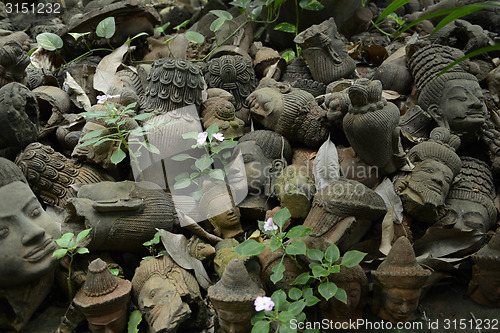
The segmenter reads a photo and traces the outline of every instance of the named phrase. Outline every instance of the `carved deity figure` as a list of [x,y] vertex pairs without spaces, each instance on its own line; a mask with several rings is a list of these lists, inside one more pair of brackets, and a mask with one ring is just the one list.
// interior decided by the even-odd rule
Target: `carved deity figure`
[[311,147],[319,147],[327,138],[329,134],[330,128],[327,118],[327,113],[319,106],[314,97],[310,93],[300,89],[292,88],[290,84],[279,82],[269,78],[263,78],[256,90],[246,99],[253,119],[254,119],[267,129],[272,130],[284,136],[292,143],[299,143]]
[[393,245],[385,260],[379,266],[376,270],[372,270],[372,274],[375,280],[374,293],[373,312],[378,315],[381,319],[389,321],[393,323],[401,322],[405,322],[417,319],[417,309],[422,288],[427,281],[431,273],[429,270],[423,268],[416,262],[415,253],[407,237],[401,236]]
[[435,128],[430,135],[430,140],[418,144],[411,149],[408,154],[410,162],[414,164],[414,169],[402,178],[397,179],[395,182],[396,189],[402,200],[405,211],[419,221],[430,223],[434,223],[444,214],[443,207],[445,203],[445,199],[447,195],[454,177],[459,173],[461,166],[461,161],[455,150],[458,146],[460,141],[456,135],[450,135],[449,130],[442,128]]
[[468,73],[457,65],[453,67],[443,74],[439,75],[444,68],[463,55],[462,51],[446,46],[442,46],[433,44],[422,48],[414,53],[409,62],[409,67],[416,82],[418,94],[418,103],[432,118],[438,126],[449,128],[453,134],[459,135],[463,142],[471,142],[476,141],[482,136],[482,127],[489,116],[483,98],[482,90],[476,77]]
[[305,218],[310,210],[312,198],[316,192],[316,188],[313,180],[305,166],[291,165],[286,167],[277,179],[274,189],[275,189],[276,195],[282,206],[288,208],[293,218]]
[[53,274],[58,262],[52,255],[56,247],[53,237],[58,238],[60,234],[57,224],[43,209],[28,185],[26,180],[20,169],[13,162],[0,157],[0,254],[0,266],[2,270],[0,277],[0,331],[18,331],[25,325],[49,292],[53,281]]
[[11,82],[17,82],[25,84],[25,79],[26,75],[25,68],[30,64],[30,60],[24,51],[20,43],[16,41],[12,40],[6,43],[0,47],[0,87],[5,85]]
[[500,228],[499,228],[486,246],[482,248],[475,254],[472,257],[474,264],[472,271],[472,279],[469,284],[468,291],[469,296],[477,303],[490,307],[500,307]]
[[232,138],[237,139],[243,135],[244,121],[235,116],[235,106],[229,101],[220,97],[213,97],[208,99],[204,103],[204,108],[202,115],[203,127],[206,129],[215,123],[218,126],[219,130],[223,135],[226,140]]

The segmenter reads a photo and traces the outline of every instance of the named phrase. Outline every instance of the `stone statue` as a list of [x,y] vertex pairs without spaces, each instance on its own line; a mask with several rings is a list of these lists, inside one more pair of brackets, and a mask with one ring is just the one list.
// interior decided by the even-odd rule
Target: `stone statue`
[[500,277],[499,273],[500,267],[500,228],[498,228],[489,243],[472,256],[473,262],[475,264],[472,269],[472,279],[469,284],[468,291],[468,295],[477,303],[490,307],[500,307],[500,290],[498,286],[500,285]]
[[453,183],[446,198],[446,205],[452,213],[455,218],[455,223],[454,228],[462,230],[467,230],[474,229],[485,233],[495,225],[497,220],[497,210],[495,206],[494,201],[496,195],[495,186],[493,182],[493,176],[487,164],[480,160],[471,157],[461,156],[462,163],[462,167],[457,177],[457,181]]
[[311,147],[319,147],[328,137],[330,130],[325,110],[320,107],[313,96],[309,93],[301,89],[293,88],[287,83],[281,83],[269,78],[263,78],[254,92],[250,94],[247,100],[252,117],[267,129],[272,130],[284,136],[292,143],[298,143]]
[[248,332],[252,329],[251,319],[255,313],[254,304],[255,299],[259,296],[264,296],[266,292],[257,286],[250,276],[243,262],[238,259],[233,259],[227,266],[219,282],[208,289],[208,296],[215,308],[218,316],[218,321],[221,332],[226,332],[241,333]]
[[85,283],[74,298],[74,302],[87,318],[90,331],[94,333],[105,332],[124,332],[127,321],[127,314],[132,286],[130,281],[120,278],[114,276],[108,268],[105,262],[98,258],[90,263]]
[[341,177],[316,193],[314,197],[312,207],[305,220],[303,225],[312,229],[310,237],[320,237],[330,243],[335,243],[341,251],[345,251],[361,240],[365,233],[370,229],[372,222],[384,216],[387,210],[383,199],[374,191],[359,182],[347,179]]
[[401,236],[393,245],[385,260],[379,266],[376,270],[372,270],[372,275],[375,281],[374,292],[373,312],[378,315],[381,319],[389,321],[393,323],[401,322],[405,322],[417,319],[417,309],[422,288],[426,283],[431,273],[430,271],[421,267],[416,261],[414,251],[407,237]]
[[63,223],[63,230],[77,234],[83,229],[93,228],[88,237],[83,241],[82,245],[87,247],[91,251],[102,250],[136,252],[144,251],[143,243],[153,238],[157,228],[171,231],[174,225],[179,223],[171,195],[151,184],[154,187],[148,188],[146,183],[137,183],[130,181],[120,182],[102,182],[81,187],[76,198],[68,199],[66,214]]
[[182,59],[167,58],[163,58],[155,61],[147,78],[148,84],[147,83],[145,94],[141,104],[142,109],[154,110],[157,114],[163,114],[188,105],[195,105],[198,110],[202,102],[202,93],[205,88],[205,81],[204,81],[201,68],[197,65]]
[[[349,320],[355,321],[363,317],[363,309],[366,303],[366,299],[368,294],[368,280],[363,270],[359,264],[353,267],[340,266],[340,272],[328,275],[328,280],[336,284],[338,288],[344,289],[347,295],[347,303],[342,302],[333,297],[328,302],[323,300],[320,304],[321,312],[323,319],[327,319],[336,322],[349,322]],[[336,263],[339,264],[341,259]]]
[[213,97],[207,99],[204,103],[204,108],[202,115],[203,127],[206,129],[213,124],[217,124],[219,130],[223,135],[225,139],[229,139],[233,138],[236,139],[242,137],[245,123],[245,122],[235,116],[235,106],[229,101],[220,97]]
[[433,119],[438,126],[449,128],[453,134],[459,135],[463,142],[475,142],[482,136],[482,127],[488,117],[487,109],[483,99],[482,90],[476,77],[468,73],[459,66],[454,66],[445,73],[438,76],[445,67],[463,55],[462,51],[450,47],[433,44],[420,49],[412,55],[408,64],[416,83],[418,94],[418,103]]
[[378,167],[381,174],[390,174],[405,164],[405,154],[401,144],[399,123],[400,117],[398,107],[392,103],[386,101],[382,96],[382,85],[379,80],[369,81],[365,79],[361,79],[351,86],[348,91],[351,104],[349,111],[343,118],[343,126],[345,134],[356,154],[366,163]]
[[103,181],[114,181],[114,179],[99,168],[91,165],[77,162],[73,162],[51,148],[40,143],[34,142],[26,147],[22,153],[17,156],[16,163],[21,169],[25,175],[34,193],[45,203],[52,206],[56,206],[64,209],[68,198],[76,197],[76,189],[71,185],[78,184],[86,184],[97,183]]
[[257,84],[254,68],[251,60],[240,55],[223,55],[223,56],[209,60],[206,65],[203,71],[205,79],[209,88],[220,88],[229,92],[234,96],[235,102],[235,107],[236,111],[240,110],[245,104],[246,99],[255,88]]
[[445,200],[454,177],[459,173],[461,166],[461,160],[455,152],[460,143],[460,139],[444,128],[436,128],[431,132],[429,141],[422,142],[413,147],[408,154],[410,162],[414,164],[414,168],[411,172],[394,182],[397,193],[399,194],[403,203],[404,210],[410,215],[419,221],[430,223],[434,223],[444,214],[443,207]]
[[18,331],[25,325],[49,292],[52,285],[57,261],[52,255],[57,246],[52,238],[59,238],[60,232],[57,223],[45,212],[29,187],[25,178],[20,169],[13,162],[0,157],[0,254],[0,264],[2,271],[0,279],[0,331]]
[[17,82],[25,84],[25,79],[26,75],[25,68],[30,64],[30,60],[24,51],[20,43],[16,41],[12,40],[6,43],[0,47],[0,87],[5,85],[11,82]]
[[274,188],[276,195],[282,206],[288,208],[293,218],[305,218],[309,212],[311,205],[311,200],[316,192],[316,188],[313,180],[305,166],[291,165],[286,167],[278,177]]
[[187,331],[199,331],[206,326],[207,307],[203,302],[198,284],[194,276],[179,266],[167,255],[149,260],[142,260],[140,265],[136,270],[132,282],[132,294],[134,302],[138,305],[149,327],[149,332],[153,333],[162,332],[174,332],[181,328]]
[[240,223],[240,212],[238,207],[234,203],[234,201],[228,187],[225,183],[212,185],[208,190],[205,190],[200,200],[200,209],[210,222],[214,228],[214,233],[218,236],[220,236],[225,239],[234,237],[243,233],[243,230]]
[[314,25],[303,31],[295,37],[294,42],[298,44],[302,49],[302,54],[311,72],[313,78],[317,81],[327,84],[342,78],[347,78],[353,74],[356,66],[354,60],[348,55],[347,50],[337,30],[334,18],[331,18],[318,25]]

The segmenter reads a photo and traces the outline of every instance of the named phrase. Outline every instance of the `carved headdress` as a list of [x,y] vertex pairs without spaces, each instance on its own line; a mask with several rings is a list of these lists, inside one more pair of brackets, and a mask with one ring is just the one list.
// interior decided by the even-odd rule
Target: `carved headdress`
[[486,246],[485,246],[472,256],[474,263],[482,269],[489,270],[496,270],[500,269],[500,228],[499,228]]

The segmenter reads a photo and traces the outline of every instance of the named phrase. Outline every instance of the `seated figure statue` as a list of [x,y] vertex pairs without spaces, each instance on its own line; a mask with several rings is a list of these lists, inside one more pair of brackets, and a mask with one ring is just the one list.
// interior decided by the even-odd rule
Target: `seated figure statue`
[[28,184],[19,167],[7,159],[0,158],[0,265],[2,272],[0,276],[0,331],[18,331],[24,326],[47,295],[53,282],[54,271],[57,265],[57,260],[52,255],[56,247],[53,237],[58,238],[60,233],[57,224],[43,209]]
[[373,308],[373,312],[378,315],[381,319],[389,321],[393,323],[401,322],[405,322],[417,319],[416,313],[422,288],[426,283],[431,272],[417,264],[414,251],[407,237],[401,236],[393,245],[385,260],[376,270],[372,270],[372,274],[375,280]]
[[500,252],[500,228],[499,228],[488,244],[482,248],[475,254],[472,257],[475,264],[472,270],[472,279],[469,284],[468,291],[469,296],[477,303],[490,307],[500,307]]

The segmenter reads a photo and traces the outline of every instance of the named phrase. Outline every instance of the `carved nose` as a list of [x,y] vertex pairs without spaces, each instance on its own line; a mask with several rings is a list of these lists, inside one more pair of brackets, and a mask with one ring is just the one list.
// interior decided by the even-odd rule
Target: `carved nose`
[[41,240],[44,236],[45,234],[45,230],[34,223],[28,222],[29,223],[24,223],[23,229],[24,227],[25,229],[23,236],[21,240],[23,245],[28,245],[35,244]]

